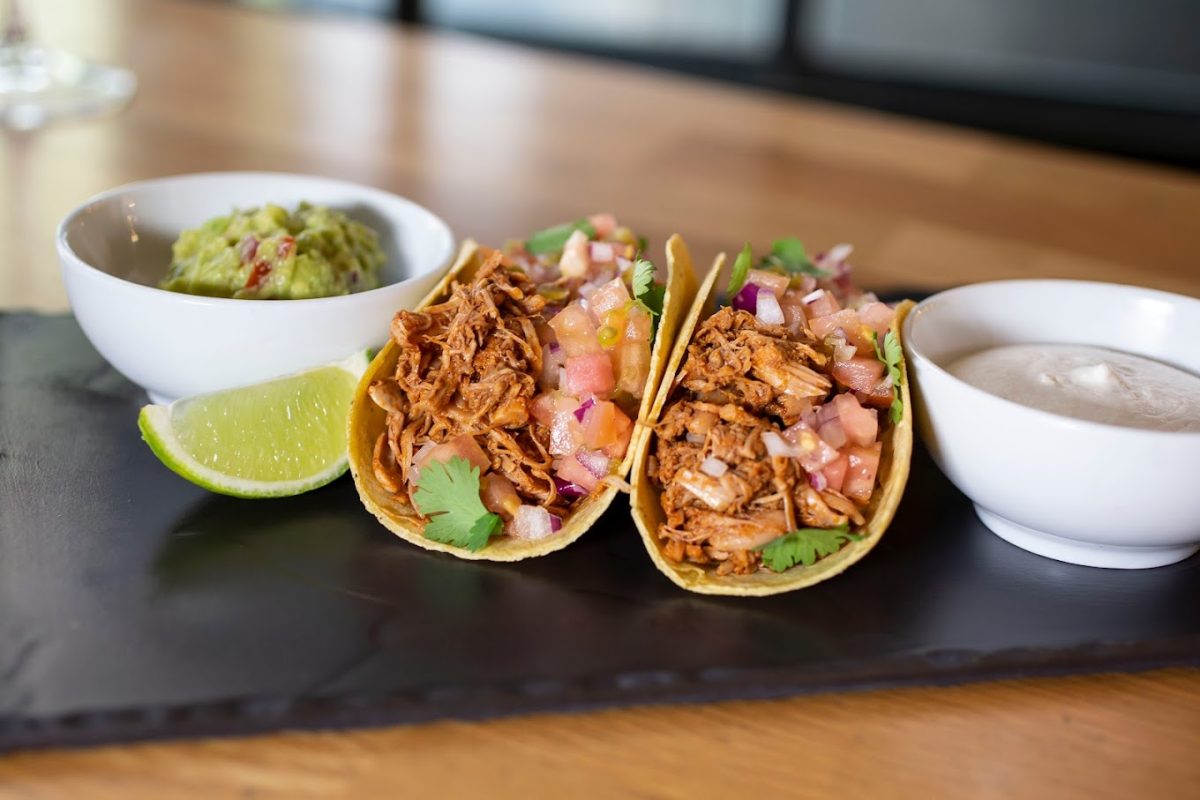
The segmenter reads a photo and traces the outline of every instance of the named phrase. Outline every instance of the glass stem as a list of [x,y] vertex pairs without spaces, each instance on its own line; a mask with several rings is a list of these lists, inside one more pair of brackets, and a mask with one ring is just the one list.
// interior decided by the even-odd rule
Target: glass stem
[[16,47],[26,43],[28,39],[28,33],[24,20],[19,0],[0,0],[0,23],[2,27],[0,35],[0,46],[7,47]]

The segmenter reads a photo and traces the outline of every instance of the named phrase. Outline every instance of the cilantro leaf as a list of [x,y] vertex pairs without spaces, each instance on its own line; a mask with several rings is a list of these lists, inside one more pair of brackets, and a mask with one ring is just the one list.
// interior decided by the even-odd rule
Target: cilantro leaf
[[487,510],[480,498],[480,472],[468,460],[460,456],[454,456],[447,462],[430,462],[423,467],[414,494],[414,501],[421,513],[429,517],[423,534],[434,541],[478,551],[501,529],[501,517]]
[[590,238],[595,236],[596,232],[594,227],[586,217],[575,221],[561,224],[533,233],[525,242],[526,249],[530,254],[539,255],[557,252],[562,250],[570,236],[577,230],[583,230]]
[[662,315],[665,293],[665,285],[656,283],[655,278],[655,268],[652,263],[644,259],[640,259],[635,262],[632,283],[633,294],[635,301],[641,308],[654,317],[658,317]]
[[894,398],[889,411],[889,418],[893,424],[899,423],[903,415],[903,401],[900,389],[903,381],[903,376],[900,366],[903,356],[902,348],[893,331],[889,330],[884,337],[882,350],[880,346],[877,333],[872,338],[877,358],[886,366],[894,388]]
[[733,265],[727,292],[730,301],[742,288],[745,284],[752,261],[751,245],[747,242],[739,253]]
[[774,572],[783,572],[799,563],[809,567],[819,559],[836,553],[845,542],[862,540],[862,536],[849,532],[847,524],[837,528],[828,529],[803,528],[791,532],[756,549],[761,552],[763,563]]
[[790,274],[806,274],[821,277],[827,277],[830,273],[817,267],[808,256],[806,249],[801,240],[795,237],[787,237],[773,241],[771,254],[763,259],[763,266],[780,268]]

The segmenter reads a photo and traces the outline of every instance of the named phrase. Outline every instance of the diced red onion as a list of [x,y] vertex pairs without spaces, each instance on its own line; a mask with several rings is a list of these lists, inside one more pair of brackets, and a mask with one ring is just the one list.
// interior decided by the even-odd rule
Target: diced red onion
[[755,315],[759,322],[765,325],[782,325],[786,320],[778,300],[771,291],[761,291],[757,297],[757,308]]
[[616,261],[619,270],[623,273],[633,266],[633,262],[623,256],[617,256]]
[[761,434],[762,440],[768,452],[771,457],[791,457],[798,458],[803,454],[800,448],[786,443],[778,433],[768,431]]
[[702,444],[705,440],[705,436],[688,431],[685,436],[687,442],[694,445]]
[[554,533],[554,528],[552,516],[546,509],[540,506],[528,505],[521,505],[517,509],[512,520],[508,523],[508,533],[516,538],[536,541],[547,537]]
[[578,484],[566,481],[554,475],[553,480],[556,490],[560,495],[573,498],[584,497],[588,495],[588,491]]
[[807,305],[821,298],[824,295],[825,289],[817,289],[801,298],[801,303]]
[[848,361],[856,355],[857,351],[857,347],[847,344],[835,346],[833,350],[834,361],[839,362]]
[[548,344],[548,347],[550,354],[555,355],[559,354],[562,349],[560,345],[556,342],[552,342]]
[[831,248],[826,255],[826,259],[836,263],[846,261],[853,252],[853,245],[846,243],[842,243]]
[[601,242],[590,242],[589,247],[589,257],[595,263],[603,264],[612,262],[614,259],[614,251],[611,243]]
[[259,240],[255,237],[251,235],[246,235],[241,241],[239,245],[239,252],[240,258],[243,263],[251,263],[255,258],[259,244]]
[[582,423],[584,420],[587,410],[594,406],[595,402],[593,398],[590,397],[573,412],[577,420]]
[[715,478],[719,478],[726,474],[728,470],[728,465],[723,461],[711,456],[704,459],[700,466],[700,470],[707,475]]
[[610,459],[597,451],[590,451],[583,448],[576,452],[575,457],[588,471],[598,479],[603,478],[608,475],[609,469]]
[[731,305],[734,309],[748,311],[756,314],[760,289],[756,284],[747,282],[731,301]]
[[553,532],[558,532],[562,527],[563,522],[562,518],[554,514],[550,514],[551,530]]
[[828,488],[828,480],[823,472],[818,471],[808,473],[808,479],[811,486],[818,491],[823,491]]

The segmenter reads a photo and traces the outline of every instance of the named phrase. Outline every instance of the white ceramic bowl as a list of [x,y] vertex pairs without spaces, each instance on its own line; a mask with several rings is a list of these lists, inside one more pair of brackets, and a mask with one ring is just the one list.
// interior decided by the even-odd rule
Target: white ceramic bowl
[[[72,211],[57,228],[57,244],[64,282],[75,316],[92,344],[121,373],[145,389],[156,402],[243,385],[341,359],[354,352],[384,343],[395,311],[415,305],[433,285],[451,259],[455,243],[446,222],[412,201],[374,188],[318,177],[285,174],[232,172],[173,176],[131,184],[99,194]],[[345,296],[300,300],[251,300],[199,297],[155,288],[171,261],[171,245],[180,232],[217,215],[270,202],[293,208],[301,199],[336,208],[377,230],[386,258],[380,288]]]
[[1200,433],[1170,433],[1082,421],[1030,408],[984,392],[948,374],[943,367],[964,355],[995,345],[1025,343],[1066,343],[1098,346],[1145,356],[1200,375],[1200,300],[1136,287],[1067,280],[1020,280],[976,284],[942,292],[920,303],[904,322],[905,348],[915,393],[918,428],[932,455],[947,477],[972,500],[981,519],[995,534],[1020,547],[1065,562],[1112,568],[1148,568],[1181,561],[1200,548]]

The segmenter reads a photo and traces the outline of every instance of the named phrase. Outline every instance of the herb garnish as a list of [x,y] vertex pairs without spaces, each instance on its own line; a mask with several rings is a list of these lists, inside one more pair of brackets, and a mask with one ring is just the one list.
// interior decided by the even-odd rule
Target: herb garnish
[[903,401],[900,389],[903,379],[902,372],[900,366],[903,355],[901,346],[893,331],[888,330],[884,338],[881,350],[877,334],[873,335],[872,339],[877,357],[887,368],[894,390],[894,398],[889,411],[889,418],[893,424],[899,423],[903,415]]
[[454,456],[447,462],[430,462],[423,466],[414,494],[414,500],[420,512],[430,518],[424,529],[424,535],[431,540],[476,551],[484,547],[492,536],[500,531],[502,523],[500,516],[487,510],[480,499],[480,471],[462,456]]
[[525,241],[525,248],[531,255],[539,255],[558,252],[564,248],[566,242],[576,230],[582,230],[590,239],[596,235],[596,229],[586,217],[575,221],[561,224],[534,233]]
[[820,558],[836,553],[846,541],[861,541],[864,537],[849,532],[847,524],[837,528],[829,529],[803,528],[795,530],[756,549],[761,552],[763,563],[774,572],[783,572],[799,563],[810,567]]
[[801,240],[795,237],[787,237],[773,241],[771,254],[765,257],[760,266],[767,267],[775,267],[783,270],[789,274],[806,274],[818,277],[826,277],[831,273],[816,266],[807,255],[807,251]]
[[742,289],[746,281],[752,261],[751,245],[747,242],[737,256],[733,265],[727,292],[728,297],[731,302],[733,297]]
[[632,285],[633,295],[637,305],[654,317],[659,317],[662,313],[666,285],[655,283],[655,267],[649,260],[639,259],[635,263],[633,268]]

